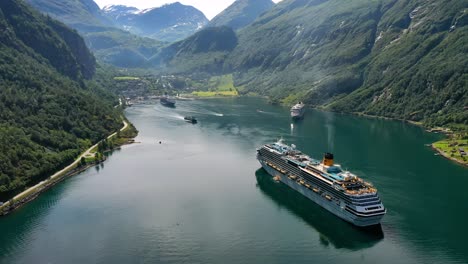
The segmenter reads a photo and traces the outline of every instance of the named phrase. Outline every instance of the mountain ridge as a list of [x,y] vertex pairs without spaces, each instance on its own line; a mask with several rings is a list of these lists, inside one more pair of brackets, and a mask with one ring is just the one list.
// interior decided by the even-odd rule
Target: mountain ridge
[[148,62],[151,57],[158,52],[164,43],[135,35],[127,31],[114,27],[114,23],[105,16],[94,1],[90,0],[25,0],[29,3],[37,10],[54,18],[79,31],[85,39],[87,45],[101,62],[111,64],[118,67],[148,67]]
[[256,19],[262,14],[271,8],[275,5],[273,1],[269,0],[237,0],[216,16],[209,22],[208,26],[211,27],[227,26],[233,28],[234,30],[238,30],[246,26],[251,23]]
[[189,36],[206,25],[209,21],[202,12],[192,6],[184,5],[179,2],[168,4],[159,7],[140,10],[133,7],[125,6],[108,6],[102,9],[105,15],[120,27],[140,36],[153,38],[161,41],[172,42],[180,40]]
[[67,1],[59,0],[25,0],[37,10],[48,14],[54,18],[80,31],[89,31],[96,27],[112,27],[113,25],[111,21],[106,18],[97,4],[92,0],[65,0]]

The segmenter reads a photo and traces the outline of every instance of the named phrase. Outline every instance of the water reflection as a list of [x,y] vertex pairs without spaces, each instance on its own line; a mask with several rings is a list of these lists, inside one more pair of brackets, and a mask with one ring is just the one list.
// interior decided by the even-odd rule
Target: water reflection
[[17,254],[18,247],[24,247],[30,242],[32,237],[34,237],[39,233],[44,231],[44,226],[43,221],[55,207],[63,198],[65,194],[73,185],[70,180],[60,183],[41,195],[35,200],[25,205],[21,209],[17,210],[5,217],[0,217],[0,246],[0,263],[13,263],[13,261],[8,261],[2,262],[4,259],[15,258]]
[[304,119],[292,119],[290,125],[290,135],[294,137],[295,136],[299,136],[300,134],[300,129],[301,129],[303,125]]
[[338,218],[300,194],[283,184],[273,181],[270,176],[262,169],[258,169],[255,174],[257,181],[257,185],[262,192],[279,206],[285,208],[303,220],[320,234],[320,243],[325,247],[332,245],[336,248],[345,248],[353,251],[371,247],[384,238],[384,234],[380,225],[366,229],[358,228]]
[[334,113],[326,112],[324,112],[325,120],[325,125],[327,132],[327,136],[328,150],[329,152],[333,152],[334,151],[334,147],[335,129],[335,117]]

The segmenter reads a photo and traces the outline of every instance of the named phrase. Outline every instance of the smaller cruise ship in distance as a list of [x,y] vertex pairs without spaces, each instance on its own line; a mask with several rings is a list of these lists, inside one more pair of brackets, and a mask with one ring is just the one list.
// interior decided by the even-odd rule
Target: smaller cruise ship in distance
[[170,107],[175,107],[176,102],[175,99],[167,96],[162,96],[160,99],[160,103],[165,106]]
[[340,218],[357,226],[362,227],[378,225],[385,214],[386,210],[379,197],[376,188],[370,183],[365,181],[349,171],[343,170],[341,166],[334,163],[334,154],[326,153],[322,161],[314,159],[296,149],[294,145],[289,146],[285,144],[281,140],[272,144],[267,144],[257,150],[257,158],[264,169],[272,176],[275,181],[281,182],[300,193],[306,197]]
[[305,104],[304,104],[301,102],[299,102],[291,108],[291,117],[294,119],[302,119],[305,113],[306,107],[305,109]]

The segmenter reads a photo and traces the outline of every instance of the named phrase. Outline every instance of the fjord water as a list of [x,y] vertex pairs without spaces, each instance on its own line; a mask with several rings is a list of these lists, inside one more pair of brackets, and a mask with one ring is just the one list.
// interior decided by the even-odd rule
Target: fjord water
[[[263,99],[240,98],[190,101],[179,101],[174,109],[154,104],[137,105],[126,110],[126,115],[140,131],[137,141],[142,143],[127,146],[113,153],[106,162],[64,182],[13,214],[0,219],[0,263],[464,263],[468,262],[467,237],[468,172],[465,168],[437,156],[425,145],[440,137],[424,132],[421,128],[399,122],[366,118],[309,110],[304,121],[291,123],[287,108],[269,105]],[[273,182],[255,159],[255,148],[281,137],[317,159],[326,151],[334,152],[337,162],[375,184],[388,211],[379,229],[361,230],[337,218],[282,184]],[[196,125],[183,122],[184,115],[195,115],[200,122]]]

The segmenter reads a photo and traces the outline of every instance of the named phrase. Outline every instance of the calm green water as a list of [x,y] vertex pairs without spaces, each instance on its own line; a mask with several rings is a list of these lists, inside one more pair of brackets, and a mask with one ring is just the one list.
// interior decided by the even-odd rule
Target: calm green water
[[[0,219],[0,263],[9,263],[464,263],[468,262],[467,230],[468,216],[468,170],[437,156],[424,145],[437,139],[436,135],[427,134],[417,127],[401,123],[314,111],[310,111],[302,122],[291,124],[288,109],[269,105],[261,99],[244,98],[178,102],[177,109],[165,108],[157,104],[135,106],[127,110],[127,115],[140,131],[137,144],[125,147],[112,155],[106,163],[68,180],[10,216]],[[388,210],[380,230],[365,232],[347,224],[281,184],[272,182],[255,159],[255,148],[281,137],[313,156],[320,157],[325,150],[334,152],[338,162],[376,185]],[[184,115],[196,115],[200,121],[197,126],[182,121]]]

